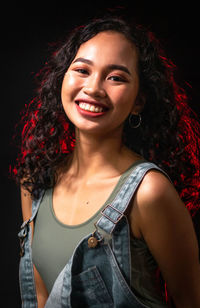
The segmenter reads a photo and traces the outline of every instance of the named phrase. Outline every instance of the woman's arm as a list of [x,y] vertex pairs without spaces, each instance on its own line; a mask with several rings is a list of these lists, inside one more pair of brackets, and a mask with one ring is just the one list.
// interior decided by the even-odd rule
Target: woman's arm
[[[134,206],[131,213],[132,217],[134,210],[137,217],[137,224],[141,235],[145,240],[152,254],[157,261],[170,293],[177,308],[200,308],[200,270],[198,245],[192,221],[187,209],[180,199],[177,192],[165,176],[156,171],[150,171],[146,176],[139,188],[134,202]],[[136,218],[133,219],[135,223]]]
[[38,308],[42,308],[44,307],[48,297],[48,292],[44,283],[40,275],[35,266],[34,267],[34,273],[36,289],[37,299],[38,304]]
[[[35,266],[34,267],[34,276],[35,280],[36,292],[38,304],[38,308],[43,308],[45,304],[48,297],[48,293],[44,283],[42,279]],[[32,200],[29,192],[26,190],[21,186],[21,195],[22,213],[23,219],[24,221],[29,219],[31,217],[32,213]],[[32,230],[32,235],[34,231],[34,226],[33,222],[30,223]]]

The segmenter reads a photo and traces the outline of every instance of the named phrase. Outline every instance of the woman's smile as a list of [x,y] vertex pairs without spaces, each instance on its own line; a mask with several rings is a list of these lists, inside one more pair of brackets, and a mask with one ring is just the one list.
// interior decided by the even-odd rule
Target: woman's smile
[[103,104],[99,101],[84,99],[77,99],[75,102],[78,110],[82,116],[90,117],[97,117],[102,116],[110,109],[104,104]]
[[101,107],[97,107],[96,105],[96,108],[93,104],[79,103],[78,105],[82,110],[86,110],[91,112],[89,113],[101,113],[103,112],[103,108]]

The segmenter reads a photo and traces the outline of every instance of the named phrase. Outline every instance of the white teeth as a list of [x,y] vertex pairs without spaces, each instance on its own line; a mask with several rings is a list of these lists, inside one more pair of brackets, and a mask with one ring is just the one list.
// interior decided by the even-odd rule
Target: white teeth
[[89,110],[92,112],[96,111],[95,110],[95,107],[93,106],[91,106]]
[[103,111],[103,108],[98,106],[91,105],[87,103],[79,103],[79,107],[84,110],[86,110],[92,112],[99,113]]

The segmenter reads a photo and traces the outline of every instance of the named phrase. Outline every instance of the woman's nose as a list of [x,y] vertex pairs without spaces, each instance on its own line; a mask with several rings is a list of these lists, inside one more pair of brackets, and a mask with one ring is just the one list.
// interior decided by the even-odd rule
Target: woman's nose
[[91,76],[87,79],[87,80],[85,84],[84,89],[83,88],[84,93],[90,96],[97,97],[104,97],[106,96],[106,92],[103,86],[103,80],[102,82],[98,76],[95,77]]

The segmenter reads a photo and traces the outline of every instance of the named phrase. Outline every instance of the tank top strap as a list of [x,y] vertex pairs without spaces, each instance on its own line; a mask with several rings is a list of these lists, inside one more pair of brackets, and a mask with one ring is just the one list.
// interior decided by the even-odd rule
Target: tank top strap
[[38,211],[40,204],[45,192],[45,190],[42,190],[40,194],[38,199],[34,200],[33,199],[32,206],[32,215],[30,219],[29,218],[29,222],[33,221]]
[[166,175],[169,180],[171,181],[166,173],[156,165],[150,162],[142,162],[133,168],[131,173],[111,203],[106,205],[106,206],[101,212],[101,218],[97,221],[96,226],[98,230],[99,228],[109,234],[111,234],[115,228],[116,224],[120,221],[124,214],[129,204],[131,199],[139,186],[145,175],[149,170],[154,169],[158,170]]

